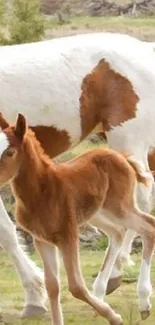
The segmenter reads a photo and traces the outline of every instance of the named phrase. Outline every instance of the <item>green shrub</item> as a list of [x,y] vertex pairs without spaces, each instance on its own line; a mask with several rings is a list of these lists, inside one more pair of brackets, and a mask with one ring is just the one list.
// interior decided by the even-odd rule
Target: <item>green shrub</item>
[[107,236],[104,235],[100,237],[97,241],[96,245],[96,249],[99,250],[105,251],[108,245],[108,240]]
[[13,0],[9,2],[9,5],[6,5],[6,0],[0,0],[0,44],[4,45],[7,44],[17,44],[30,42],[39,41],[44,35],[45,30],[44,17],[40,10],[41,6],[41,0]]
[[4,44],[6,43],[5,36],[5,32],[6,16],[6,1],[4,0],[0,0],[0,44]]
[[40,11],[41,3],[39,0],[13,0],[12,4],[13,6],[13,11],[11,19],[9,25],[10,38],[10,42],[11,44],[20,43],[24,43],[36,41],[40,40],[44,35],[45,28],[44,23],[44,18]]
[[0,25],[3,26],[5,21],[6,9],[6,1],[4,0],[0,0]]

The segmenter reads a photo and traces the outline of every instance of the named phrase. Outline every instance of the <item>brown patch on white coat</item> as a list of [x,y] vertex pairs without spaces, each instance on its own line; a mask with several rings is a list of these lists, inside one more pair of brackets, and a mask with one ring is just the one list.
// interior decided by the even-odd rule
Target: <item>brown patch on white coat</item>
[[131,82],[126,78],[120,74],[114,71],[106,61],[103,58],[88,76],[87,74],[83,80],[82,87],[82,91],[80,100],[81,108],[82,139],[90,133],[95,126],[101,122],[103,127],[103,131],[109,131],[112,127],[117,126],[126,121],[132,119],[136,117],[137,104],[139,100],[138,96],[133,89]]
[[37,138],[41,144],[45,151],[51,158],[55,157],[59,155],[70,148],[71,144],[70,138],[66,130],[59,131],[56,127],[52,126],[35,126],[30,128],[34,131]]
[[[119,125],[125,121],[132,119],[136,117],[136,107],[139,99],[133,88],[131,82],[126,78],[113,70],[109,63],[102,59],[93,70],[84,77],[81,86],[81,95],[79,99],[79,108],[81,121],[77,120],[77,126],[79,121],[81,125],[81,135],[77,141],[80,141],[87,137],[90,133],[95,132],[100,124],[100,130],[108,131],[113,127]],[[55,125],[39,125],[33,126],[29,125],[35,133],[37,138],[40,142],[47,154],[52,158],[62,153],[70,148],[72,144],[72,134],[69,134],[67,129],[61,130]],[[52,114],[55,114],[57,107],[53,108]],[[68,120],[68,124],[72,123],[72,121]],[[1,122],[1,115],[0,120]],[[49,121],[50,123],[50,116]]]

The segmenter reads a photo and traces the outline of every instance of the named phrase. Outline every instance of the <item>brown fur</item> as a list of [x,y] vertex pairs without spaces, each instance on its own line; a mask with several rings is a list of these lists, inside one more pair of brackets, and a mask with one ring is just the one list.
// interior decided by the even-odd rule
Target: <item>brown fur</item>
[[128,158],[127,156],[127,160],[130,165],[131,165],[135,172],[138,183],[139,182],[146,186],[148,185],[148,182],[145,176],[143,176],[140,172],[140,168],[136,161],[132,161],[129,156]]
[[[154,177],[155,179],[155,149],[151,150],[148,154],[148,161],[149,167],[152,173],[152,174]],[[102,132],[97,132],[97,133],[101,140],[102,138],[104,142],[106,141],[107,143],[107,137],[105,133],[106,132],[100,131]],[[140,180],[137,180],[141,182],[146,184],[143,185],[147,185],[146,183],[146,179],[144,177],[144,182],[139,179]],[[127,153],[126,158],[128,155]],[[131,162],[130,163],[131,165]],[[132,163],[133,165],[133,162]],[[134,169],[134,166],[133,167]]]
[[[10,142],[10,146],[4,152],[1,159],[0,170],[0,183],[1,187],[7,181],[11,180],[12,187],[16,203],[16,218],[21,227],[31,233],[35,239],[36,246],[40,253],[44,264],[46,284],[51,304],[54,325],[62,325],[61,316],[61,308],[59,302],[59,285],[57,275],[57,267],[55,251],[52,245],[56,245],[61,251],[68,278],[69,286],[70,290],[75,297],[84,301],[94,307],[99,314],[107,318],[110,324],[114,324],[118,325],[122,324],[121,320],[108,305],[102,302],[89,293],[81,274],[78,250],[78,225],[87,221],[104,208],[108,213],[107,218],[111,221],[122,226],[132,228],[145,237],[146,236],[145,240],[152,240],[150,251],[153,247],[155,230],[155,220],[150,216],[137,209],[134,193],[136,178],[144,183],[144,179],[140,175],[138,164],[130,164],[123,155],[109,149],[98,149],[88,152],[77,158],[69,162],[60,164],[52,162],[41,147],[34,134],[31,130],[26,128],[26,122],[24,116],[19,114],[15,127],[8,127],[4,131]],[[110,228],[116,241],[121,243],[122,237],[121,232],[118,233],[113,224],[108,228]],[[50,267],[49,252],[52,248],[53,254],[52,260],[55,266]],[[13,151],[13,156],[8,156],[7,153],[11,148]]]
[[30,128],[34,131],[37,138],[43,147],[45,151],[51,158],[55,157],[68,149],[71,145],[71,143],[68,134],[65,130],[61,131],[57,130],[54,126],[48,126],[50,127],[44,126],[36,126]]
[[82,134],[82,138],[89,134],[94,127],[99,123],[102,122],[104,131],[110,130],[112,126],[116,126],[121,124],[123,122],[133,118],[136,116],[136,106],[139,100],[138,96],[136,94],[133,89],[132,85],[128,79],[115,72],[106,61],[102,59],[89,75],[85,77],[82,84],[82,92],[80,100],[81,106],[81,116]]
[[0,113],[0,125],[2,129],[6,129],[5,128],[9,127],[9,125],[5,119],[4,118],[1,112]]

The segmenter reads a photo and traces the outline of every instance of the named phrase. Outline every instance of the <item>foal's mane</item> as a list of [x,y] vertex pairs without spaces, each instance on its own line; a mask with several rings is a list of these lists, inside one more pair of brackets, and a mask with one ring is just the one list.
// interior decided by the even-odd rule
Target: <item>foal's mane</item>
[[48,155],[45,152],[43,148],[40,143],[36,137],[35,133],[29,128],[28,128],[24,136],[24,140],[23,144],[25,149],[26,149],[26,153],[31,157],[35,155],[36,157],[41,159],[44,163],[51,164],[52,162],[52,161]]

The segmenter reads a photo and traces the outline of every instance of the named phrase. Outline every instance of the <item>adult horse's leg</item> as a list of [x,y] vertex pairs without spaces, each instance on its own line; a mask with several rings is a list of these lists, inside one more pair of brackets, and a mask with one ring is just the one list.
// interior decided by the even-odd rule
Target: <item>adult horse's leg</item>
[[20,276],[21,281],[24,288],[25,294],[25,307],[23,311],[22,315],[26,317],[36,315],[40,315],[46,311],[45,303],[46,297],[46,292],[44,286],[43,275],[40,269],[32,262],[21,248],[19,244],[16,232],[15,227],[9,217],[4,207],[4,206],[2,201],[0,197],[0,244],[4,249],[9,254],[12,259],[15,266]]

